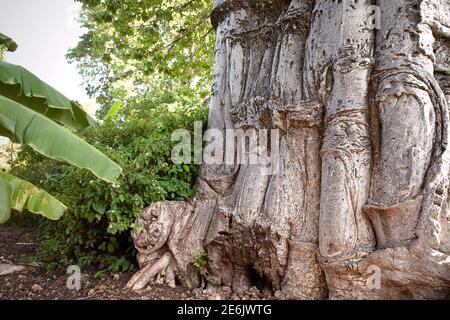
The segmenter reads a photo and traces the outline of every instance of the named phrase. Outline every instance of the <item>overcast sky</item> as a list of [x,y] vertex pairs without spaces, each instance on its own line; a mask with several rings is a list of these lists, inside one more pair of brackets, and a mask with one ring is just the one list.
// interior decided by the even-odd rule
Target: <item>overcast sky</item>
[[9,36],[17,42],[19,48],[13,53],[8,53],[6,57],[7,61],[14,64],[20,64],[54,87],[69,98],[83,102],[88,101],[88,97],[81,85],[81,79],[75,66],[68,63],[65,58],[68,49],[76,45],[80,36],[83,32],[75,20],[79,5],[72,0],[0,0],[0,32]]

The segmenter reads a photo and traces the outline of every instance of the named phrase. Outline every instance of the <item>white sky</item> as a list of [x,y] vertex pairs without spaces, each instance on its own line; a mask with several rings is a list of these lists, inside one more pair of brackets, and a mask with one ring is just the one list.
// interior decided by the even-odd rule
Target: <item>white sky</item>
[[75,66],[70,64],[66,61],[65,56],[69,48],[74,47],[83,31],[77,23],[75,18],[80,5],[72,0],[0,0],[0,32],[7,35],[17,42],[18,48],[15,52],[6,54],[7,62],[21,65],[58,90],[70,99],[92,104],[81,85],[82,80]]

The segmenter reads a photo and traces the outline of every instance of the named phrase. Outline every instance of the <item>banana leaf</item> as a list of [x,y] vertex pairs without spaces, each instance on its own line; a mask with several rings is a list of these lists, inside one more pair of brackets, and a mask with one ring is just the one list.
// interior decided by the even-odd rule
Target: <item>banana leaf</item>
[[17,48],[18,47],[16,42],[15,42],[9,37],[1,33],[0,34],[0,45],[4,45],[7,49],[10,52],[14,52]]
[[1,224],[5,222],[10,218],[11,212],[10,200],[11,198],[11,187],[9,183],[5,181],[0,177],[0,224]]
[[61,126],[42,115],[16,102],[5,97],[0,96],[0,132],[15,142],[28,145],[38,152],[48,157],[74,165],[80,168],[84,168],[89,170],[99,178],[109,182],[114,182],[121,173],[122,169],[115,163],[98,150]]
[[58,200],[43,190],[26,181],[20,179],[5,172],[0,172],[0,195],[2,202],[0,205],[0,224],[9,219],[11,208],[21,212],[27,210],[33,213],[42,215],[47,218],[53,220],[58,220],[63,214],[67,207]]
[[55,89],[24,68],[20,66],[15,65],[4,62],[0,62],[0,94],[6,97],[32,109],[61,124],[79,129],[82,129],[95,124],[95,120],[86,113],[77,103],[70,100]]

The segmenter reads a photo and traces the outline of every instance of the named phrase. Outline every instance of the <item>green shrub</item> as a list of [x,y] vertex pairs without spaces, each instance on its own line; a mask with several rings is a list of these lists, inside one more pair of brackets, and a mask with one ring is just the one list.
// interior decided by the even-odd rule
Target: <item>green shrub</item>
[[177,101],[179,98],[168,92],[134,99],[123,104],[115,118],[106,120],[99,126],[87,129],[81,133],[82,137],[109,157],[123,168],[123,174],[116,184],[112,185],[98,179],[89,172],[44,158],[26,146],[18,154],[17,164],[13,173],[45,189],[67,205],[68,210],[59,222],[41,221],[38,227],[42,241],[37,257],[42,261],[51,262],[50,267],[75,263],[81,266],[92,265],[115,272],[121,270],[129,270],[134,264],[134,250],[129,233],[130,228],[134,227],[135,218],[148,203],[165,200],[183,200],[194,195],[195,191],[193,185],[199,168],[195,165],[175,165],[170,159],[172,146],[171,135],[175,129],[184,128],[193,131],[194,121],[202,121],[206,124],[207,108],[197,101]]
[[194,266],[200,273],[206,266],[207,268],[207,253],[203,251],[198,251],[200,252],[196,252],[193,257],[194,262]]

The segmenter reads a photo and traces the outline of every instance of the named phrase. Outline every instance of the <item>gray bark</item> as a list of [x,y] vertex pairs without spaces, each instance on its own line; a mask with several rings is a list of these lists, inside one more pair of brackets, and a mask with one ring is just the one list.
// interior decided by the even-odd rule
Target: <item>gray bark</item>
[[[235,292],[245,291],[254,286],[277,293],[279,297],[298,299],[398,299],[450,298],[450,218],[448,205],[449,163],[448,132],[450,88],[450,2],[446,0],[346,0],[267,0],[253,1],[215,0],[212,21],[217,30],[215,78],[210,107],[209,127],[224,131],[228,129],[279,129],[281,133],[274,146],[280,146],[279,174],[265,175],[263,165],[238,164],[203,165],[197,182],[198,194],[189,202],[166,202],[150,205],[137,220],[144,230],[131,232],[139,253],[138,262],[142,269],[129,282],[130,288],[139,289],[154,281],[174,286],[176,278],[182,285],[194,288],[205,284],[211,290],[227,285]],[[193,256],[200,251],[207,252],[208,268],[199,273],[193,266]],[[374,4],[380,7],[381,29],[373,29],[372,11]]]

